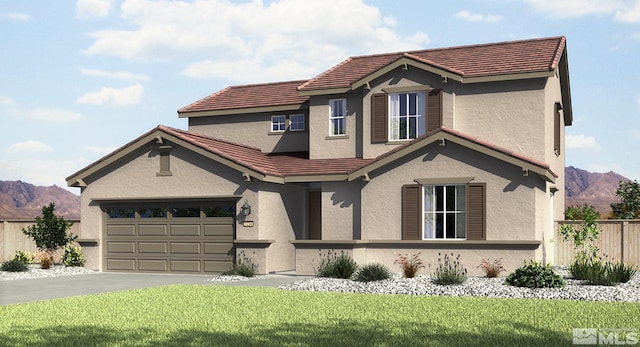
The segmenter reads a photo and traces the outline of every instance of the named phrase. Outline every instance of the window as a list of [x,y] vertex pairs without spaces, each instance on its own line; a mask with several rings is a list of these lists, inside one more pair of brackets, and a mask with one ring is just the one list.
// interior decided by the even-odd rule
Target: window
[[172,216],[175,218],[198,217],[200,217],[200,208],[196,207],[186,207],[184,208],[173,208],[172,211]]
[[167,209],[165,208],[158,208],[148,207],[146,208],[139,208],[138,211],[140,218],[166,218],[167,216]]
[[305,130],[305,119],[304,114],[294,114],[290,116],[290,130],[293,131],[301,131]]
[[205,213],[206,217],[234,217],[235,215],[235,207],[233,206],[216,206],[214,207],[208,207],[204,208]]
[[424,92],[416,92],[412,93],[389,94],[389,140],[407,140],[416,138],[424,134],[426,127],[426,101]]
[[423,239],[466,239],[466,185],[427,185],[422,187],[424,194],[423,198],[424,216]]
[[286,129],[286,116],[282,115],[275,115],[277,116],[272,116],[271,121],[271,131],[276,132],[284,132]]
[[113,219],[134,218],[135,218],[135,209],[133,208],[108,208],[107,211],[109,218]]
[[334,99],[330,101],[330,136],[346,135],[346,99]]
[[455,239],[478,240],[486,240],[486,183],[470,182],[466,184],[461,184],[459,179],[452,179],[450,184],[430,183],[403,185],[402,190],[402,240],[450,240]]
[[441,90],[430,90],[429,92],[421,91],[390,94],[382,93],[372,95],[371,116],[371,143],[385,143],[389,141],[409,140],[440,128],[443,123],[442,107],[443,101],[443,94]]

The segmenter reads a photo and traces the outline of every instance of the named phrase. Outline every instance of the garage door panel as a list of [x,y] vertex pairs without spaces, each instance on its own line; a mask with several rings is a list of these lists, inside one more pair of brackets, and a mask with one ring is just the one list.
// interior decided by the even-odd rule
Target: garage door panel
[[169,269],[167,264],[169,262],[165,259],[141,259],[138,261],[138,265],[139,271],[160,271],[165,272]]
[[233,249],[233,243],[211,243],[208,242],[204,243],[204,254],[210,255],[211,254],[219,254],[230,255]]
[[204,226],[204,236],[215,238],[217,240],[233,239],[233,224],[229,225],[212,225],[208,224]]
[[133,259],[107,259],[106,264],[107,270],[116,271],[131,271],[135,270],[135,260]]
[[135,236],[135,225],[133,224],[127,224],[125,225],[108,225],[106,230],[107,236]]
[[166,242],[139,242],[138,245],[138,252],[141,253],[157,253],[166,254],[168,249],[167,244]]
[[112,253],[135,253],[135,242],[133,241],[123,241],[119,242],[113,241],[108,241],[107,244],[107,252]]
[[232,263],[229,261],[225,261],[205,260],[204,263],[204,272],[211,273],[220,273],[226,270],[228,270],[232,268]]
[[167,225],[147,225],[141,224],[139,225],[138,234],[140,236],[166,236],[167,234]]
[[200,267],[200,260],[170,260],[170,271],[179,272],[201,272]]
[[182,254],[200,254],[201,252],[201,246],[199,242],[198,243],[192,242],[172,242],[170,247],[172,255],[173,253]]
[[201,228],[200,229],[200,224],[192,225],[188,225],[174,224],[172,225],[171,226],[171,236],[200,236]]

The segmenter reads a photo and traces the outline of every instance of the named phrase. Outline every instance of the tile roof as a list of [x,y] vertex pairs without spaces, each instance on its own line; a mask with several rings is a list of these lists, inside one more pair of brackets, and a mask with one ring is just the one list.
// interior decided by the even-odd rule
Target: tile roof
[[547,71],[553,71],[557,66],[566,44],[565,36],[556,37],[495,43],[424,50],[351,57],[316,77],[302,84],[298,89],[302,91],[306,90],[345,87],[387,65],[404,57],[428,64],[464,77],[476,77]]
[[298,80],[285,82],[259,84],[236,86],[228,87],[195,102],[178,110],[178,113],[218,110],[224,110],[271,106],[296,105],[301,105],[309,99],[307,96],[300,96],[296,88],[306,80]]

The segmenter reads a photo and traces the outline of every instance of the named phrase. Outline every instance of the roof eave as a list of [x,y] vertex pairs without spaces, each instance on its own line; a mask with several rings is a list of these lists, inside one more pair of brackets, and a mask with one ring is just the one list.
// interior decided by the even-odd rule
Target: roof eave
[[190,118],[214,116],[243,114],[254,113],[263,113],[287,111],[297,111],[306,109],[307,101],[297,104],[276,105],[270,106],[265,106],[241,108],[230,109],[212,110],[185,112],[178,112],[179,118]]

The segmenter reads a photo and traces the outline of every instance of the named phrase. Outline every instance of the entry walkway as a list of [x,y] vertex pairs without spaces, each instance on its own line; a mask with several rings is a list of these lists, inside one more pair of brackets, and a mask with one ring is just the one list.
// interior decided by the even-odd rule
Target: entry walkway
[[219,282],[207,281],[213,276],[207,275],[144,274],[136,273],[112,273],[98,272],[93,274],[28,279],[5,281],[0,281],[0,305],[46,300],[68,297],[142,288],[175,284],[193,284],[239,286],[252,286],[275,287],[284,284],[304,279],[309,277],[284,274],[272,274],[259,278],[233,282]]

